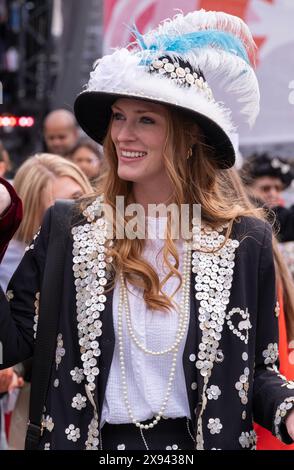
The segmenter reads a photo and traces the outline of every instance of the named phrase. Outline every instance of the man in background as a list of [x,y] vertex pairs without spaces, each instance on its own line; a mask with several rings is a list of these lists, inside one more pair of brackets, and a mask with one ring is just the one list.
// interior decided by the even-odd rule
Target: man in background
[[63,109],[58,109],[49,113],[46,117],[44,123],[44,138],[48,152],[65,157],[70,153],[77,143],[79,137],[77,124],[74,115],[70,111]]
[[248,189],[250,195],[257,201],[257,205],[263,205],[269,209],[274,213],[276,220],[276,227],[278,231],[278,238],[280,242],[294,241],[294,204],[290,207],[285,207],[282,192],[289,187],[293,180],[294,176],[290,163],[278,156],[271,158],[267,153],[262,154],[254,154],[245,162],[241,171],[241,175],[244,182]]

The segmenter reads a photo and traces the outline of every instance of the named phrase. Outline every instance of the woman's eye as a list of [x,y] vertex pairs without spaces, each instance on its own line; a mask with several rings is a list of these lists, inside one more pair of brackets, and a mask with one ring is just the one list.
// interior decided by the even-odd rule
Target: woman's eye
[[142,116],[144,117],[141,117],[141,122],[143,122],[145,124],[154,124],[154,120],[153,119],[146,116]]
[[123,119],[123,115],[122,114],[117,112],[113,112],[113,119],[115,120],[119,120]]

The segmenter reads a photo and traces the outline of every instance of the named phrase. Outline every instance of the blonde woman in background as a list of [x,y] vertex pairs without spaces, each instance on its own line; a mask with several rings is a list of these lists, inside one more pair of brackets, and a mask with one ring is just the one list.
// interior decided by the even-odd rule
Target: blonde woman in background
[[47,208],[54,204],[57,199],[76,199],[93,191],[86,175],[73,163],[56,155],[43,153],[37,154],[27,159],[20,167],[15,175],[14,184],[14,188],[21,199],[24,207],[24,214],[22,222],[19,228],[9,246],[0,268],[0,283],[3,289],[6,290],[7,285],[13,273],[17,267],[24,253],[26,247],[31,241],[38,230],[42,222],[43,216]]
[[[0,284],[5,291],[9,280],[16,269],[25,251],[41,224],[45,211],[58,199],[77,199],[81,196],[93,192],[87,176],[73,163],[56,155],[43,153],[34,155],[26,160],[17,171],[14,181],[14,187],[17,193],[22,200],[24,213],[21,225],[10,243],[0,268]],[[25,377],[25,384],[18,396],[16,406],[12,416],[9,445],[15,449],[23,449],[28,415],[28,409],[30,389],[30,376],[31,362],[27,361],[15,367],[16,373]],[[0,371],[0,378],[13,373],[13,368]]]

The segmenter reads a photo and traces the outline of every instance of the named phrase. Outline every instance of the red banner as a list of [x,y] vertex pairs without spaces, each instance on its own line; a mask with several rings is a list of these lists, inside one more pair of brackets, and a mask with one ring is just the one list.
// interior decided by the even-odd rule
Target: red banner
[[165,18],[174,16],[179,10],[179,5],[183,13],[202,8],[212,10],[224,11],[238,16],[245,20],[252,32],[258,48],[258,64],[257,73],[261,90],[261,112],[252,132],[240,125],[239,130],[241,143],[294,142],[293,126],[294,118],[294,30],[293,26],[294,10],[294,0],[160,0],[104,0],[104,51],[108,54],[112,47],[124,46],[133,40],[129,28],[135,23],[140,32],[143,33],[154,27]]

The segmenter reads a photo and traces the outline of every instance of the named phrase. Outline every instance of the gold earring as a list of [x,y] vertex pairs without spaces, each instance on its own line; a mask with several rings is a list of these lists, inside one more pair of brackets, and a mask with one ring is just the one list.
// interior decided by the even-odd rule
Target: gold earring
[[188,159],[193,155],[193,151],[191,146],[188,151],[187,156],[186,158]]

